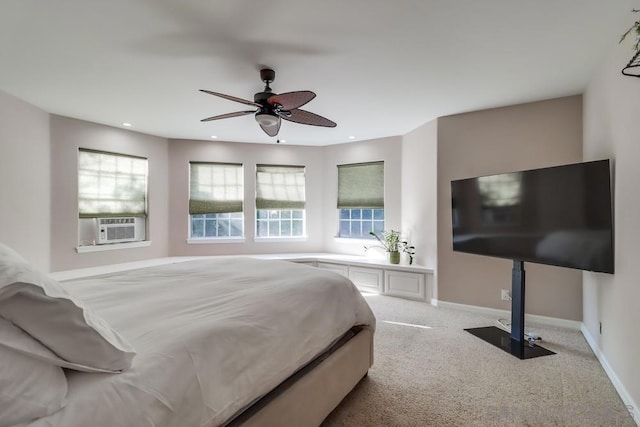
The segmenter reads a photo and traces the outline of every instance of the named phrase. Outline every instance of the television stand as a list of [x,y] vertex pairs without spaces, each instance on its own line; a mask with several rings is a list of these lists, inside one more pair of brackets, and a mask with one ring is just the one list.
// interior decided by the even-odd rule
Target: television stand
[[465,330],[477,337],[507,352],[520,359],[526,359],[555,354],[555,353],[526,340],[524,336],[525,304],[525,279],[524,262],[519,260],[514,260],[512,274],[512,288],[511,333],[505,331],[494,326],[489,327],[471,328]]

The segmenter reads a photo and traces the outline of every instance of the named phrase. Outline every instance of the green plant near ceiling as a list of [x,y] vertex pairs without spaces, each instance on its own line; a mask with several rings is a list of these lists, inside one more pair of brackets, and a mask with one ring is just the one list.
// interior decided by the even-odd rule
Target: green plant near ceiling
[[[640,77],[640,20],[636,20],[627,30],[621,37],[619,43],[622,43],[626,38],[632,34],[635,36],[635,41],[634,46],[635,54],[625,67],[623,68],[622,73],[623,75],[635,77]],[[635,13],[640,13],[640,9],[633,9],[632,12]]]

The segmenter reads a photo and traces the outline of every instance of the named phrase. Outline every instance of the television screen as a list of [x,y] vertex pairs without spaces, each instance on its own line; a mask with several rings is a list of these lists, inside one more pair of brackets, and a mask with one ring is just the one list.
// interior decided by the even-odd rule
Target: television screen
[[471,253],[600,272],[614,273],[612,212],[609,159],[568,165],[457,180],[451,181],[452,207],[453,251]]

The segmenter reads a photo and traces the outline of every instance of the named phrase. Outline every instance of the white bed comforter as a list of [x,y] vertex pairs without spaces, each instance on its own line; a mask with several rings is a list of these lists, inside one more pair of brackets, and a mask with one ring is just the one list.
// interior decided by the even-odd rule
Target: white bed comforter
[[375,319],[365,300],[349,280],[335,273],[283,261],[269,261],[244,258],[223,258],[193,261],[148,268],[65,282],[64,286],[104,318],[133,345],[137,353],[131,369],[121,374],[68,373],[69,390],[67,406],[53,415],[30,423],[30,427],[52,426],[75,427],[209,426],[222,424],[257,398],[265,394],[320,353],[354,325],[374,325]]

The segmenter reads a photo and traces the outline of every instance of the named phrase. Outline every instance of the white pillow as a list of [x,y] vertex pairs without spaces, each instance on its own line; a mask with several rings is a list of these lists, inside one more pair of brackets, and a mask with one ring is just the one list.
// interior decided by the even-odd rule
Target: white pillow
[[43,362],[53,366],[70,369],[78,371],[96,373],[113,373],[112,371],[100,369],[69,362],[64,360],[59,357],[49,349],[22,330],[10,322],[0,316],[0,350],[8,349],[15,353],[23,355],[26,358],[34,359],[40,362]]
[[[66,403],[67,381],[62,369],[52,364],[26,356],[5,345],[7,336],[24,333],[0,317],[0,427],[5,427],[34,420],[51,414],[63,408]],[[49,350],[25,334],[24,339],[33,341],[27,347],[46,354]]]
[[129,368],[135,353],[130,344],[113,329],[109,326],[107,322],[88,309],[54,280],[36,270],[11,249],[0,243],[0,315],[14,324],[40,342],[65,361],[106,372],[118,372]]

